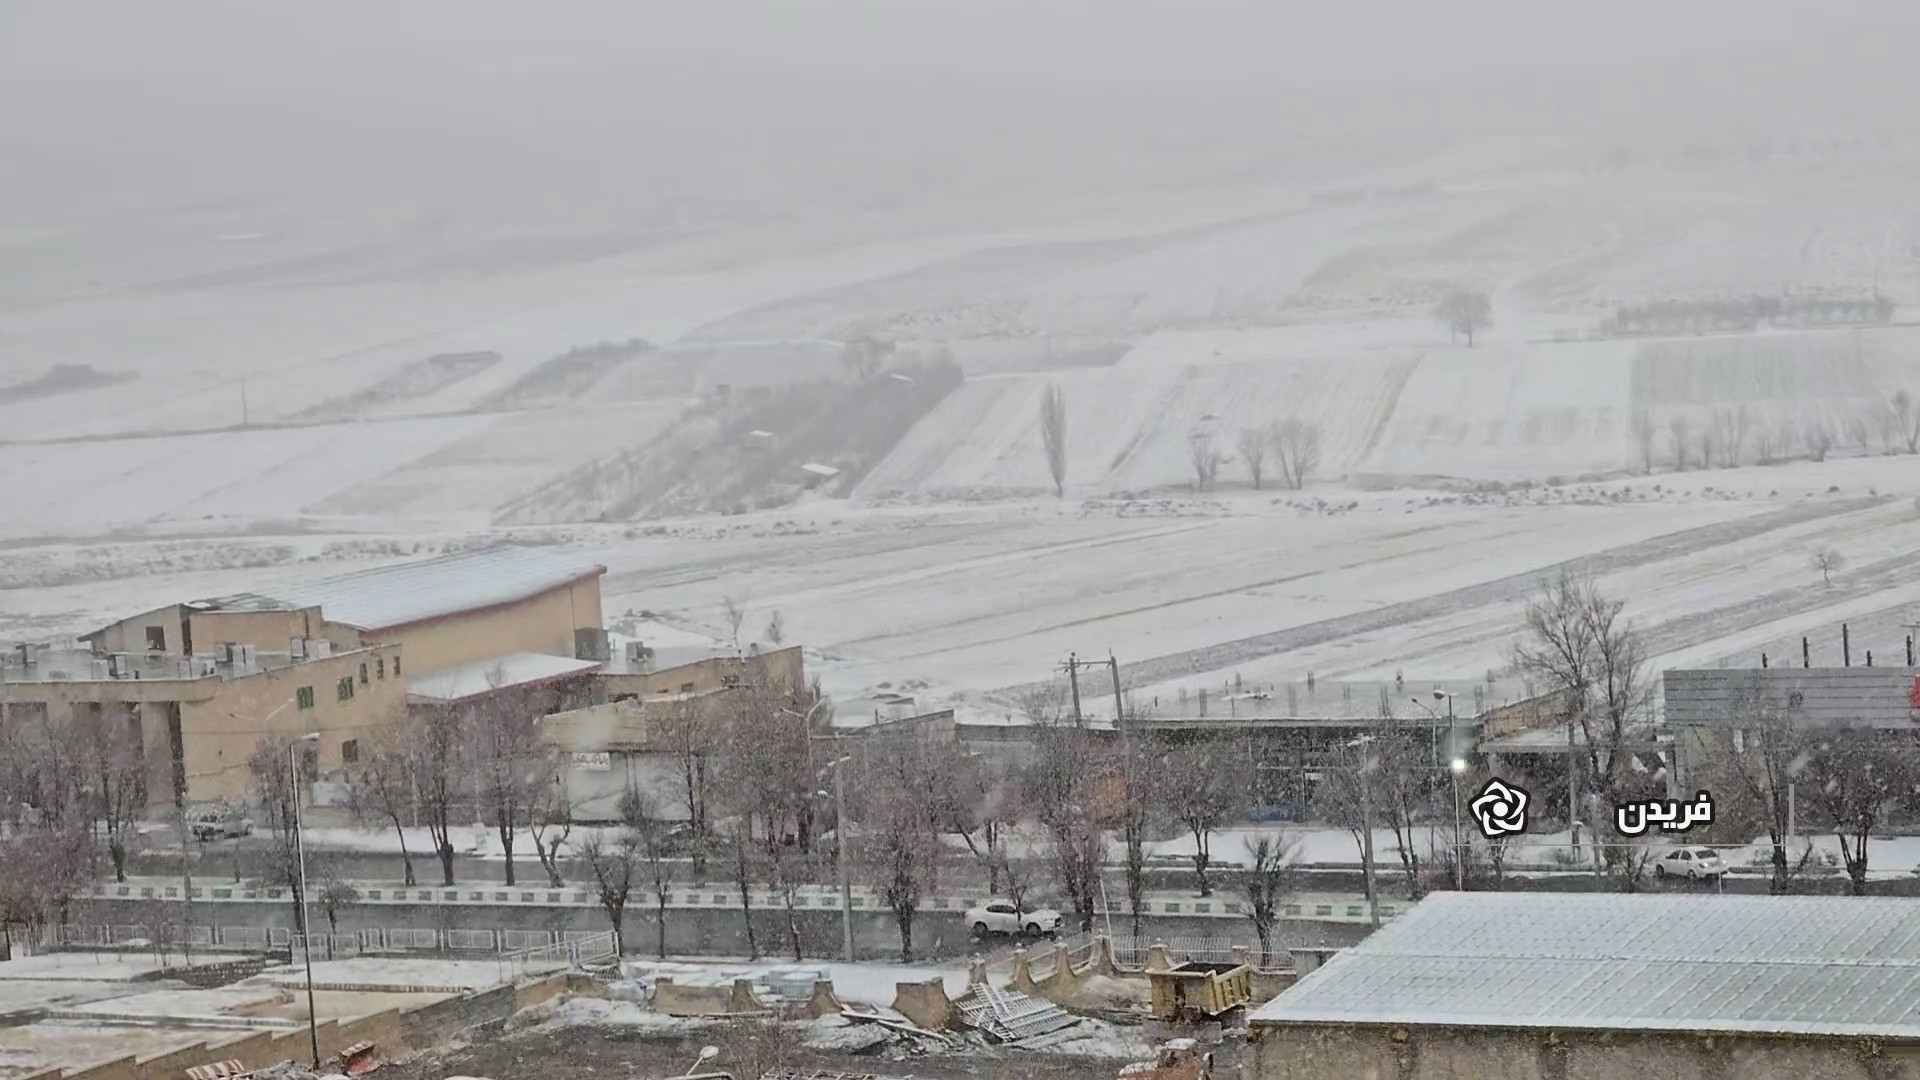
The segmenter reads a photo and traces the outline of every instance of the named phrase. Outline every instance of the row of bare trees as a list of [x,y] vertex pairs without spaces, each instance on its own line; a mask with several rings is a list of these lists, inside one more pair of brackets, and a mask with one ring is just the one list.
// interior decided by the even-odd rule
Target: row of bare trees
[[1603,337],[1712,331],[1752,331],[1763,325],[1789,327],[1847,324],[1857,325],[1890,323],[1897,307],[1890,298],[1877,294],[1866,296],[1790,295],[1758,295],[1726,298],[1672,299],[1622,306],[1598,325]]
[[[1322,434],[1319,424],[1296,417],[1286,417],[1268,426],[1241,428],[1232,443],[1255,491],[1262,489],[1272,466],[1285,486],[1298,491],[1321,462]],[[1041,394],[1039,417],[1043,455],[1058,497],[1063,497],[1068,465],[1066,398],[1058,385],[1049,385]],[[1188,437],[1189,461],[1194,473],[1194,490],[1201,492],[1215,490],[1221,468],[1234,460],[1212,433],[1200,432]]]
[[1662,427],[1647,410],[1635,410],[1628,424],[1641,471],[1651,474],[1660,460],[1669,463],[1674,471],[1713,467],[1733,468],[1749,463],[1764,465],[1800,458],[1821,462],[1840,447],[1865,456],[1876,449],[1886,455],[1920,453],[1920,407],[1906,390],[1897,391],[1886,402],[1853,413],[1837,425],[1822,415],[1797,421],[1787,418],[1769,420],[1745,406],[1715,410],[1699,425],[1684,412],[1670,416]]

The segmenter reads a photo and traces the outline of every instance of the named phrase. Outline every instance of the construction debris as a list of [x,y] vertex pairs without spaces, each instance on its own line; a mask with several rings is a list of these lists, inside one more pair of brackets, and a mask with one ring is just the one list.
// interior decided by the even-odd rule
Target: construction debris
[[1070,1031],[1082,1021],[1058,1006],[1013,990],[996,989],[989,983],[978,983],[969,988],[969,993],[952,1003],[965,1023],[1001,1043],[1023,1049],[1037,1049],[1071,1037]]

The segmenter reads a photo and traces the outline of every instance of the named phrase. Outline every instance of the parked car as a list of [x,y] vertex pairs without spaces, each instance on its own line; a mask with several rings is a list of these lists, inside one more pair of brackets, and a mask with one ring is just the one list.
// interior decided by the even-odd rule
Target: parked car
[[977,937],[993,933],[1013,935],[1022,933],[1034,936],[1057,933],[1063,922],[1061,912],[1048,908],[1033,908],[1023,910],[1008,900],[993,899],[970,909],[965,913],[965,920]]
[[254,832],[254,823],[242,812],[236,808],[215,804],[192,808],[187,815],[187,822],[194,838],[203,842],[249,836]]
[[1725,874],[1728,868],[1721,856],[1712,849],[1701,847],[1684,847],[1673,849],[1658,858],[1654,864],[1655,877],[1677,877],[1693,880],[1714,880]]

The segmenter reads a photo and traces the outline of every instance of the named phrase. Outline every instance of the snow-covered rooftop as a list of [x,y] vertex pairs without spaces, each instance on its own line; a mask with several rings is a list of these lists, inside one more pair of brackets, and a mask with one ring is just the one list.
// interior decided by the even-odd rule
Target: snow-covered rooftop
[[531,685],[595,671],[600,665],[595,661],[532,653],[520,652],[439,670],[420,676],[410,676],[407,691],[409,701],[425,703],[449,704],[484,695],[497,689]]
[[1920,906],[1905,898],[1503,893],[1439,893],[1430,897],[1251,1014],[1252,1023],[1357,1023],[1744,1032],[1920,1037]]
[[342,574],[309,583],[274,588],[270,597],[247,594],[207,602],[217,608],[305,607],[319,605],[326,619],[362,630],[383,629],[522,600],[590,576],[605,574],[605,567],[540,548],[508,545]]

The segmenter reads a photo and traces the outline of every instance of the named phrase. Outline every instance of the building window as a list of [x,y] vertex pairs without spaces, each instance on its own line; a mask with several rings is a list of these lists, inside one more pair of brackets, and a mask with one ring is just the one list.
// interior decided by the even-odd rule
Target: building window
[[314,707],[314,691],[312,686],[302,686],[296,692],[296,702],[299,709],[310,709]]
[[144,629],[148,651],[165,653],[166,649],[166,641],[165,628],[161,626],[149,626]]
[[679,692],[689,694],[694,692],[695,684],[691,682],[680,684]]
[[386,676],[386,664],[384,656],[376,658],[376,677],[383,680]]
[[352,676],[343,676],[338,681],[336,691],[337,701],[344,702],[351,700],[354,695],[354,684]]
[[369,669],[367,664],[363,662],[359,664],[358,672],[360,685],[365,685],[369,683]]
[[401,676],[401,659],[397,654],[393,659],[393,673],[396,678]]
[[1789,694],[1789,709],[1801,709],[1804,705],[1804,693],[1799,691],[1794,691]]
[[356,764],[358,760],[358,753],[357,740],[350,739],[343,741],[341,748],[341,759],[343,764]]

